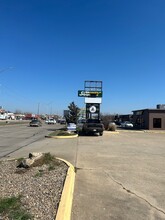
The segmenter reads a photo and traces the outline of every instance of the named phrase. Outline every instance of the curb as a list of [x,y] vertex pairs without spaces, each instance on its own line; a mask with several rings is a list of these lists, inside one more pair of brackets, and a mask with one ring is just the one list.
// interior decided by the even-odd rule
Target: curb
[[69,220],[71,219],[71,215],[72,205],[74,189],[75,177],[75,169],[73,165],[67,161],[63,159],[59,158],[56,158],[64,162],[69,166],[65,181],[61,197],[59,205],[56,216],[55,220]]
[[118,131],[120,132],[128,132],[126,133],[130,132],[134,133],[132,132],[137,133],[153,133],[157,134],[155,133],[161,134],[165,134],[165,131],[163,130],[123,130],[125,129]]
[[67,136],[44,136],[47,138],[62,139],[66,139],[79,137],[78,136],[78,134],[75,135]]
[[119,134],[119,131],[104,131],[105,134]]

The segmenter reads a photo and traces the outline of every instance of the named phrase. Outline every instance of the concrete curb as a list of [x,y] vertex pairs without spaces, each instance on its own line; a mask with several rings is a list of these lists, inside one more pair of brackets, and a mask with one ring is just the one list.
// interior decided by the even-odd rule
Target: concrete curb
[[121,133],[123,132],[132,133],[130,132],[134,133],[132,132],[137,133],[152,133],[165,134],[165,131],[163,130],[126,130],[122,129],[124,130],[119,130],[119,134],[121,131]]
[[78,134],[74,134],[76,135],[66,136],[44,136],[47,138],[62,139],[66,139],[79,137],[78,136]]
[[71,215],[72,205],[74,189],[75,177],[75,171],[74,166],[67,161],[60,158],[56,158],[64,162],[69,166],[67,174],[61,197],[58,209],[55,220],[69,220],[71,219]]
[[104,131],[105,134],[119,134],[119,132],[117,131]]

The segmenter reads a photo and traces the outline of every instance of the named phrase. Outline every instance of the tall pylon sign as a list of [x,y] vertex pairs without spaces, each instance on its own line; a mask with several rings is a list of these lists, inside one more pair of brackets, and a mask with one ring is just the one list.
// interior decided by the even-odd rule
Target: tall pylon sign
[[85,81],[84,84],[84,90],[80,90],[78,91],[78,95],[79,97],[83,97],[85,98],[86,110],[86,119],[92,118],[96,118],[99,119],[100,117],[100,105],[102,102],[103,91],[102,90],[102,81]]

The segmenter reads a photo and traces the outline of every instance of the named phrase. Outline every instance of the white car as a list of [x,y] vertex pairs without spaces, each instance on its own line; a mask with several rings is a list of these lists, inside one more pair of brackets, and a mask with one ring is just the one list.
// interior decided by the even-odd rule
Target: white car
[[131,122],[127,121],[126,121],[122,123],[121,122],[121,127],[129,128],[133,128],[133,124]]
[[76,124],[74,123],[69,123],[67,126],[67,130],[72,132],[76,132]]
[[56,120],[52,118],[51,118],[45,121],[47,122],[44,123],[51,124],[56,124]]

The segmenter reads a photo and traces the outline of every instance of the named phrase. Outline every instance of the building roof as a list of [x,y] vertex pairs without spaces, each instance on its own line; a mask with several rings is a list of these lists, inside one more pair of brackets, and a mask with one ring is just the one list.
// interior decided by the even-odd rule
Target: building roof
[[161,111],[165,112],[165,109],[159,109],[155,108],[155,109],[148,108],[146,109],[133,110],[132,112],[143,111],[156,111],[160,112]]

